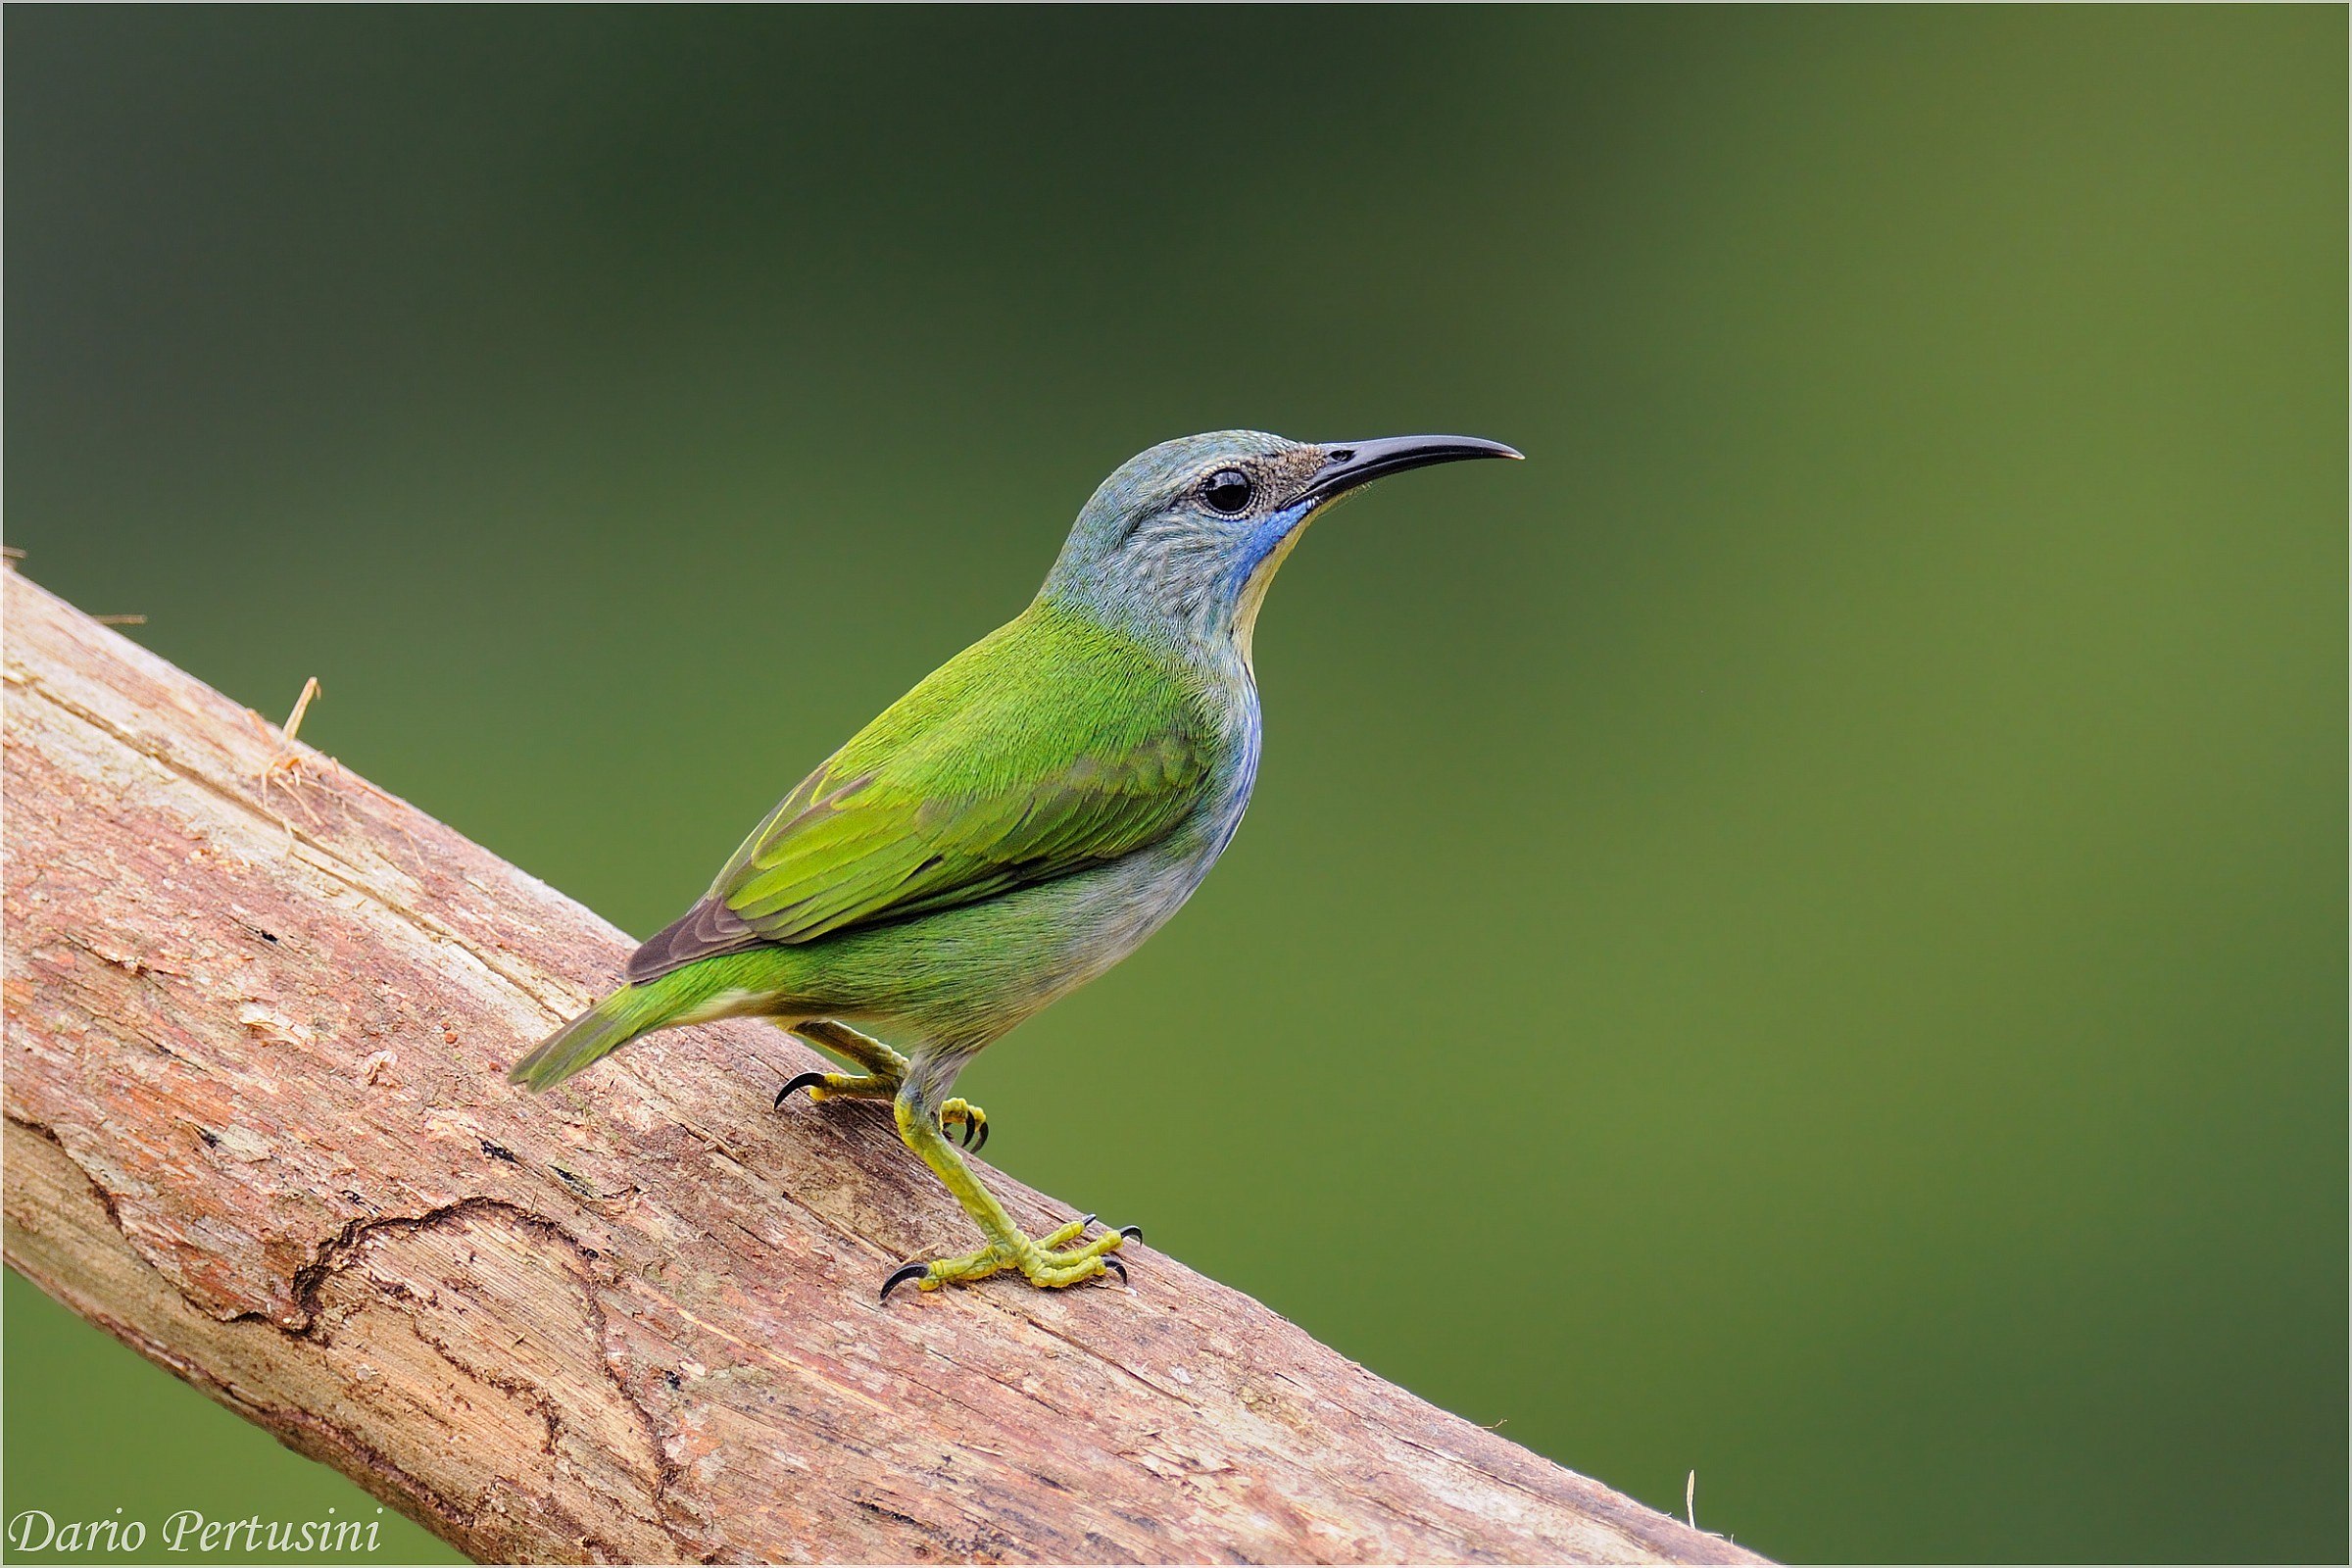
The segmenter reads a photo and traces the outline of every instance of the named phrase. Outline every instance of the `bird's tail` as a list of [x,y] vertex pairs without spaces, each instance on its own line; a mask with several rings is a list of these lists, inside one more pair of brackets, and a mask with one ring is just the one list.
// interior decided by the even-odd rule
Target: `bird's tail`
[[676,1010],[675,1000],[660,994],[669,988],[658,984],[645,986],[625,985],[555,1032],[509,1071],[509,1080],[536,1091],[548,1089],[623,1047],[639,1035],[670,1021]]

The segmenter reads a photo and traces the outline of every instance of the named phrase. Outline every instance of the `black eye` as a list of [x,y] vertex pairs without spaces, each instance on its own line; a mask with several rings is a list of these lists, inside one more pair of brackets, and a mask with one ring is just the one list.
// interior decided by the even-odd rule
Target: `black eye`
[[1221,513],[1229,514],[1239,514],[1249,506],[1253,496],[1253,484],[1248,476],[1239,470],[1229,468],[1220,470],[1209,477],[1202,487],[1201,495],[1210,507]]

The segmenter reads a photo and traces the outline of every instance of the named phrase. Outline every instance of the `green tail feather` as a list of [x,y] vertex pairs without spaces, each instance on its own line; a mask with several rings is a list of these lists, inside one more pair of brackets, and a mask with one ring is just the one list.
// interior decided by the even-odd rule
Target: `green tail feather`
[[554,1033],[509,1071],[509,1080],[537,1091],[550,1088],[616,1051],[644,1033],[713,1016],[711,1005],[732,994],[775,995],[791,960],[787,950],[765,948],[743,954],[708,957],[641,984],[627,984]]
[[562,1027],[509,1071],[509,1081],[539,1091],[550,1088],[621,1048],[642,1033],[660,1026],[673,1009],[664,998],[648,994],[660,990],[656,987],[625,986]]

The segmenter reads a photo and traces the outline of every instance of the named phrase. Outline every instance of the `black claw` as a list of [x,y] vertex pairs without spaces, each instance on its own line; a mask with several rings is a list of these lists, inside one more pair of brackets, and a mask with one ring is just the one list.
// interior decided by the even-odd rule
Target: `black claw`
[[990,1124],[984,1121],[979,1124],[977,1140],[976,1144],[971,1146],[975,1152],[984,1148],[989,1136]]
[[1098,1215],[1093,1213],[1089,1213],[1082,1217],[1081,1223],[1082,1231],[1084,1227],[1093,1225],[1098,1220]]
[[1120,1228],[1119,1234],[1129,1240],[1140,1242],[1144,1240],[1144,1233],[1141,1227],[1131,1224]]
[[1115,1258],[1104,1254],[1102,1260],[1106,1267],[1117,1274],[1122,1285],[1128,1283],[1128,1276],[1127,1271],[1123,1264]]
[[777,1093],[774,1104],[779,1108],[786,1100],[797,1091],[805,1087],[823,1084],[827,1075],[821,1072],[805,1072],[791,1080]]
[[895,1288],[910,1280],[917,1280],[928,1274],[929,1263],[912,1263],[902,1267],[892,1274],[881,1289],[879,1299],[885,1301]]

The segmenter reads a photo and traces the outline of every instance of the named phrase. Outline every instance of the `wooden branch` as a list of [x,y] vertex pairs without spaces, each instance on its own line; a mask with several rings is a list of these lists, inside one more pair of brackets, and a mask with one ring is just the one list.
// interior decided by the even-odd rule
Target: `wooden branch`
[[[966,1222],[875,1114],[768,1106],[773,1088],[816,1058],[775,1029],[746,1022],[662,1034],[542,1100],[509,1089],[501,1069],[615,976],[629,942],[593,914],[9,571],[5,587],[5,1258],[78,1313],[477,1557],[498,1559],[1142,1560],[1755,1560],[1388,1385],[1250,1300],[1152,1252],[1135,1261],[1132,1286],[1044,1294],[1013,1283],[875,1302],[889,1266],[958,1243]],[[1067,1210],[996,1176],[1015,1214],[1039,1227]]]

